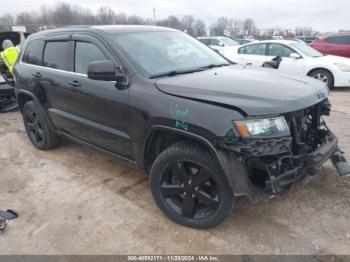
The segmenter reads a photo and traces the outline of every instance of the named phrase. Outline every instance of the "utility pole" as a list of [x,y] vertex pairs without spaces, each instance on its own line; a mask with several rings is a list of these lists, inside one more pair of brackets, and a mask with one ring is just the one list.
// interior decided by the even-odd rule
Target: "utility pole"
[[153,8],[153,24],[156,25],[156,10],[157,9]]

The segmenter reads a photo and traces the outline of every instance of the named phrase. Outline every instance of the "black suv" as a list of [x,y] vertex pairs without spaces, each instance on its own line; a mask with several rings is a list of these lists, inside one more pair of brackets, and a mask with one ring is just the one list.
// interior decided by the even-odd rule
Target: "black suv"
[[294,182],[303,182],[315,174],[325,161],[331,157],[341,175],[349,174],[349,167],[337,145],[337,141],[321,117],[329,114],[328,89],[322,82],[309,78],[295,78],[278,74],[268,69],[254,70],[233,64],[197,40],[179,31],[167,28],[146,26],[99,26],[95,27],[73,27],[37,33],[30,36],[15,67],[16,93],[23,116],[26,131],[31,141],[37,149],[48,150],[58,145],[62,135],[115,155],[132,163],[146,172],[149,176],[150,185],[155,201],[162,211],[178,223],[195,228],[207,228],[219,224],[231,211],[233,204],[233,196],[248,196],[254,203],[267,195],[288,189]]

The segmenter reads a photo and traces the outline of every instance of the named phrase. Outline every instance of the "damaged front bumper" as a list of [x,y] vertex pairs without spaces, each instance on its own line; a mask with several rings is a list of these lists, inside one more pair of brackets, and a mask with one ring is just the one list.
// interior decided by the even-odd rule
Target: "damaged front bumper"
[[317,172],[328,159],[331,160],[340,176],[345,176],[350,174],[350,167],[347,162],[343,153],[338,147],[337,139],[333,133],[320,120],[322,115],[329,113],[329,105],[327,101],[315,106],[302,111],[291,113],[285,116],[290,126],[291,132],[291,137],[248,140],[242,140],[223,138],[216,139],[216,145],[222,166],[230,181],[235,195],[246,195],[255,203],[267,195],[287,190],[292,184],[306,182]]

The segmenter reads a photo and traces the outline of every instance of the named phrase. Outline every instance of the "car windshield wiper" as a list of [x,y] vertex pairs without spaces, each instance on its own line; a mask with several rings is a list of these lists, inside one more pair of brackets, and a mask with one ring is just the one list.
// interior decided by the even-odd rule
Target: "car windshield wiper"
[[197,69],[183,70],[173,70],[165,73],[161,73],[152,75],[149,77],[151,79],[166,76],[170,77],[173,76],[183,74],[187,74],[196,72],[206,70],[202,68],[195,68]]
[[227,63],[228,64],[224,63],[226,64],[210,64],[206,66],[200,68],[203,69],[209,69],[217,67],[227,66],[231,65]]
[[211,64],[209,65],[193,69],[187,70],[174,70],[164,73],[155,74],[150,76],[149,78],[152,79],[154,78],[167,76],[169,77],[181,74],[185,74],[197,72],[207,70],[205,69],[210,69],[216,67],[218,67],[227,66],[231,64]]

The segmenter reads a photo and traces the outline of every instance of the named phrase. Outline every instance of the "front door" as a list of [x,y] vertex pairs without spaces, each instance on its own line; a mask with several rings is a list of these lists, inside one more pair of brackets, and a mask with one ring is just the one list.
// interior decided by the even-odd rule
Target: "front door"
[[282,62],[281,62],[278,70],[283,73],[285,74],[296,75],[304,75],[305,60],[304,60],[301,55],[300,58],[292,58],[289,56],[293,53],[298,53],[295,50],[283,44],[277,43],[270,43],[267,48],[267,54],[268,60],[272,60],[275,57],[279,56],[282,58]]
[[128,89],[122,90],[117,90],[115,82],[109,81],[102,81],[92,80],[87,77],[87,70],[88,66],[91,62],[105,60],[110,60],[114,61],[114,57],[108,50],[102,41],[90,36],[75,34],[71,38],[70,65],[70,69],[65,78],[66,86],[62,95],[64,98],[64,105],[51,111],[60,121],[60,127],[62,131],[72,136],[96,146],[130,159],[133,159],[131,140],[129,136],[129,128]]

